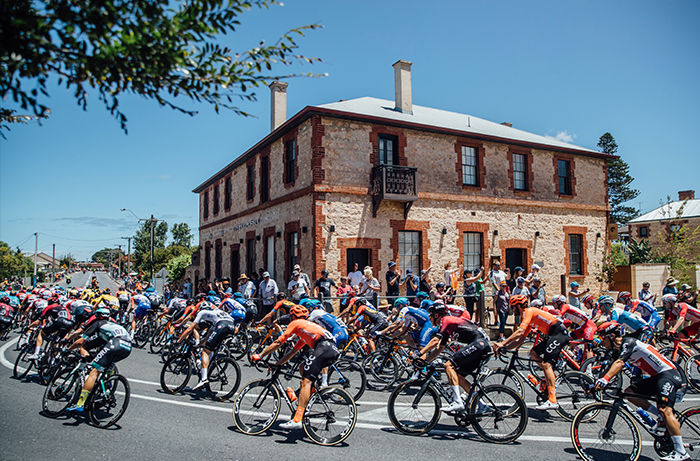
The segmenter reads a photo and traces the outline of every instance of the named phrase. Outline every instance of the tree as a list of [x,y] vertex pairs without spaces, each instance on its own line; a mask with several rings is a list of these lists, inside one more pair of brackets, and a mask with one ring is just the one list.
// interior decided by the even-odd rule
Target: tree
[[191,243],[193,236],[189,226],[187,223],[177,223],[172,226],[171,232],[173,239],[173,244],[184,247],[189,247]]
[[120,257],[124,256],[124,253],[118,248],[105,248],[96,252],[92,255],[91,260],[96,263],[101,263],[105,265],[108,265],[110,261],[114,262],[119,260]]
[[7,243],[0,241],[0,280],[15,276],[23,276],[25,272],[33,273],[33,263],[31,259],[24,256],[19,250],[13,251]]
[[182,254],[169,260],[165,268],[168,270],[168,279],[171,283],[181,279],[185,275],[185,270],[191,263],[191,254]]
[[72,254],[69,253],[60,258],[59,262],[60,266],[64,268],[69,269],[76,264],[76,261]]
[[[640,191],[629,187],[634,180],[629,171],[629,165],[620,157],[607,159],[608,179],[608,192],[610,208],[610,218],[612,222],[624,224],[638,216],[638,210],[633,207],[622,205],[635,198],[639,195]],[[599,138],[598,146],[603,153],[614,155],[618,152],[618,146],[612,135],[608,131]]]
[[135,267],[144,272],[150,273],[150,231],[152,226],[154,226],[154,268],[155,266],[155,249],[161,248],[165,248],[165,244],[167,239],[168,225],[166,221],[160,221],[156,222],[147,220],[141,226],[134,235],[133,254]]
[[630,238],[630,242],[628,246],[629,260],[629,264],[647,263],[652,262],[652,248],[647,239],[643,239],[640,241],[635,240],[634,238]]
[[[309,30],[319,28],[314,24],[291,29],[269,46],[262,41],[254,48],[238,53],[216,43],[240,25],[239,17],[253,7],[266,8],[279,3],[275,0],[122,0],[91,1],[87,0],[12,0],[0,2],[0,98],[10,97],[23,110],[28,110],[38,117],[45,117],[50,109],[42,100],[48,97],[47,80],[57,76],[58,83],[73,93],[79,106],[86,110],[88,89],[95,89],[106,108],[117,119],[126,133],[127,118],[118,106],[122,94],[136,94],[189,115],[195,115],[196,111],[184,107],[183,100],[208,103],[218,112],[223,107],[241,115],[249,115],[235,105],[234,99],[255,100],[254,88],[277,79],[310,74],[272,74],[272,65],[289,66],[296,63],[312,63],[320,60],[298,54],[296,40]],[[3,114],[1,127],[8,129],[13,114]]]
[[691,226],[682,219],[687,200],[677,208],[675,214],[670,206],[671,198],[667,197],[666,205],[661,207],[665,229],[658,236],[659,243],[655,245],[654,254],[656,261],[668,264],[672,275],[684,283],[693,284],[696,264],[700,259],[700,226]]

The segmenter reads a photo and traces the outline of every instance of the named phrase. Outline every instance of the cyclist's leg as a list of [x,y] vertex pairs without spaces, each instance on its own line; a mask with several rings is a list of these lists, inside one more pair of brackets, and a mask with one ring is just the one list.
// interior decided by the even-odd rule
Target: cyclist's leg
[[298,401],[298,405],[293,420],[296,423],[301,422],[306,406],[310,397],[312,383],[317,381],[321,370],[334,362],[339,356],[339,352],[333,341],[324,340],[318,343],[309,357],[304,361],[301,371],[302,376],[300,393]]

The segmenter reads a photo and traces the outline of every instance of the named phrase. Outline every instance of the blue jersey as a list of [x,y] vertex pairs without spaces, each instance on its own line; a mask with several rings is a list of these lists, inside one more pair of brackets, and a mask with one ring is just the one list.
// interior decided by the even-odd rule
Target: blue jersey
[[649,324],[645,320],[634,315],[620,308],[615,307],[610,311],[609,320],[616,321],[628,332],[633,333],[641,329],[649,328]]
[[404,307],[400,312],[399,319],[404,321],[405,324],[415,325],[419,327],[423,327],[426,322],[430,324],[429,316],[428,312],[423,309],[411,307]]
[[20,301],[18,297],[16,296],[9,296],[9,305],[13,307],[14,308],[18,308],[20,305]]
[[333,335],[336,345],[341,346],[348,342],[348,338],[347,328],[344,322],[333,315],[324,311],[323,309],[316,309],[309,315],[308,320],[321,326],[327,330]]
[[245,318],[246,314],[246,310],[244,306],[240,303],[232,298],[226,298],[219,307],[222,310],[229,314],[236,322],[241,321]]

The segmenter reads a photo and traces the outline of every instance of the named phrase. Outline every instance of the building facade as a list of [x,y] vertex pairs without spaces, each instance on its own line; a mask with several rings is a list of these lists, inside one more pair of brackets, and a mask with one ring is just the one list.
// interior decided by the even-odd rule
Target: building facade
[[237,278],[240,273],[264,268],[285,285],[295,263],[315,278],[326,268],[334,278],[347,273],[353,262],[371,266],[380,281],[389,261],[397,261],[401,270],[411,267],[414,273],[433,266],[433,282],[441,279],[444,264],[477,268],[497,257],[508,267],[540,265],[543,278],[558,285],[561,274],[595,289],[598,285],[594,277],[607,246],[608,212],[606,155],[519,130],[506,123],[495,123],[474,117],[411,104],[410,63],[401,60],[394,65],[396,90],[395,101],[365,98],[307,107],[285,121],[286,84],[272,84],[272,133],[192,191],[199,195],[200,249],[190,273],[193,279]]

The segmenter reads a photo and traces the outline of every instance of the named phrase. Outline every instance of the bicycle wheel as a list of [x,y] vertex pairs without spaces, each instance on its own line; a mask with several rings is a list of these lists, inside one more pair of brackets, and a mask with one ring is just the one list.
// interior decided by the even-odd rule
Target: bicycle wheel
[[495,384],[498,384],[509,388],[515,390],[522,400],[524,398],[525,388],[521,379],[517,374],[504,368],[491,369],[486,373],[480,376],[479,380],[484,387]]
[[187,354],[177,354],[169,358],[162,367],[160,378],[161,388],[168,393],[173,394],[181,392],[186,386],[192,374],[192,364]]
[[149,345],[150,352],[154,354],[159,354],[161,351],[169,334],[167,326],[163,326],[152,336]]
[[320,445],[331,446],[342,442],[351,434],[356,424],[357,414],[355,402],[347,392],[337,387],[326,387],[312,395],[306,407],[302,421],[304,430],[311,440]]
[[555,410],[559,415],[568,421],[573,419],[577,411],[588,404],[600,399],[595,396],[600,394],[593,391],[594,379],[584,373],[575,371],[565,371],[556,379],[556,386],[557,400],[560,406]]
[[278,389],[270,380],[261,379],[253,381],[245,386],[238,394],[234,400],[233,411],[233,417],[236,427],[242,432],[249,435],[257,435],[264,432],[272,426],[278,417],[280,410],[281,400]]
[[411,435],[421,435],[430,432],[438,422],[441,414],[440,409],[440,396],[430,385],[421,396],[419,395],[423,382],[409,380],[402,383],[390,395],[387,405],[389,418],[396,429],[403,433]]
[[340,387],[349,393],[357,403],[366,389],[367,379],[365,371],[360,364],[346,359],[341,359],[329,368],[328,377],[328,384],[331,386]]
[[[610,420],[614,409],[613,404],[602,402],[588,404],[575,415],[571,425],[571,438],[575,449],[580,457],[586,461],[637,461],[641,453],[641,436],[638,428],[633,419],[622,410],[618,410],[614,420]],[[609,424],[609,430],[605,427]]]
[[65,367],[57,371],[45,389],[42,401],[42,408],[45,415],[52,418],[56,418],[62,415],[65,411],[75,399],[78,394],[80,385],[80,381],[78,373],[74,373],[72,368]]
[[151,332],[149,324],[141,324],[143,325],[137,326],[136,330],[133,336],[133,343],[135,347],[139,348],[143,348],[150,338],[150,334]]
[[690,459],[695,460],[700,460],[700,407],[692,407],[683,411],[678,419],[680,424],[684,443],[687,447],[687,451],[690,455]]
[[367,376],[367,387],[374,390],[382,391],[387,389],[393,385],[398,377],[399,369],[399,365],[395,358],[391,355],[375,352],[366,357],[362,364]]
[[528,412],[526,404],[516,391],[507,387],[499,385],[491,385],[482,388],[475,393],[469,404],[469,413],[473,416],[472,427],[484,440],[494,443],[511,443],[521,436],[527,426],[528,420]]
[[250,339],[244,330],[240,330],[237,334],[230,337],[226,340],[224,344],[226,344],[231,355],[230,356],[235,360],[239,360],[246,356],[250,348]]
[[688,383],[696,392],[700,392],[700,353],[698,353],[688,358],[685,364],[685,376]]
[[86,405],[91,422],[96,426],[100,428],[106,428],[111,426],[117,422],[122,417],[128,406],[130,398],[130,387],[126,378],[121,375],[113,375],[106,379],[97,382],[93,391],[88,398]]
[[34,365],[34,360],[28,360],[27,357],[30,353],[30,346],[25,346],[20,352],[16,359],[13,369],[13,377],[17,379],[24,379],[27,375]]
[[[594,381],[603,376],[608,369],[610,364],[609,362],[605,362],[601,363],[597,357],[585,359],[581,366],[581,371],[592,377]],[[623,386],[624,377],[624,373],[619,373],[611,378],[607,386],[602,391],[602,397],[607,399],[614,400],[621,394]]]
[[215,399],[221,401],[229,399],[236,391],[240,383],[241,373],[240,368],[236,362],[230,357],[223,356],[219,357],[214,357],[211,361],[208,368],[208,382],[206,386],[207,392]]

